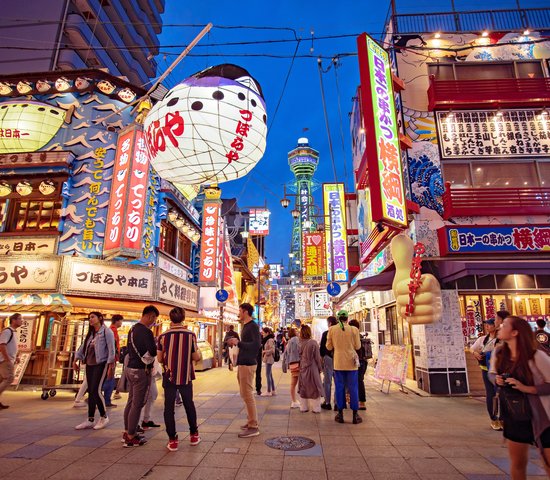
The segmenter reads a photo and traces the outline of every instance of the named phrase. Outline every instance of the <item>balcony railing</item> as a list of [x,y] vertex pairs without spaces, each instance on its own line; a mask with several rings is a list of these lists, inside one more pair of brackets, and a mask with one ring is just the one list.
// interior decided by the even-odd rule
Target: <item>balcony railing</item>
[[499,31],[510,31],[528,28],[533,30],[540,29],[546,29],[550,23],[550,8],[531,8],[529,9],[515,9],[442,12],[411,14],[397,14],[394,18],[395,33],[404,34],[416,34],[436,32],[465,32],[478,33],[484,30]]
[[494,107],[525,107],[529,106],[542,107],[550,105],[550,78],[517,78],[470,80],[438,80],[431,76],[428,90],[429,104],[429,109],[468,108],[493,106]]
[[550,188],[459,188],[451,189],[451,182],[446,182],[443,197],[444,219],[461,216],[486,216],[491,215],[502,216],[546,215],[550,214]]

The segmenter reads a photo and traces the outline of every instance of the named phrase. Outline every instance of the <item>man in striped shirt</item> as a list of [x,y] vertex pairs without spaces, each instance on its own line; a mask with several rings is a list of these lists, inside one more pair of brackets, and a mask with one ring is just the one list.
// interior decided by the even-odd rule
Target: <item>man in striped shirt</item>
[[187,329],[183,323],[185,316],[185,310],[179,307],[174,307],[169,314],[171,322],[170,328],[159,337],[157,358],[163,366],[163,386],[165,395],[164,412],[164,419],[169,441],[167,447],[169,451],[176,451],[178,447],[178,436],[176,432],[175,411],[175,402],[177,391],[180,393],[186,413],[190,431],[190,445],[198,445],[201,440],[198,430],[197,421],[197,416],[193,398],[192,380],[196,379],[192,362],[200,360],[200,353],[197,347],[195,334]]

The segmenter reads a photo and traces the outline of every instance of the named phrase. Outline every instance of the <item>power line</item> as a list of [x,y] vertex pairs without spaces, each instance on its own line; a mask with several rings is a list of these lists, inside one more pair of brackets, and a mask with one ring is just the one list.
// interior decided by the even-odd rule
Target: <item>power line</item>
[[334,179],[335,183],[338,183],[336,167],[333,149],[329,123],[324,92],[324,88],[322,75],[323,75],[322,61],[319,57],[318,62],[318,67],[320,83],[321,96],[326,127],[329,146],[329,151],[331,156],[331,160],[333,169]]

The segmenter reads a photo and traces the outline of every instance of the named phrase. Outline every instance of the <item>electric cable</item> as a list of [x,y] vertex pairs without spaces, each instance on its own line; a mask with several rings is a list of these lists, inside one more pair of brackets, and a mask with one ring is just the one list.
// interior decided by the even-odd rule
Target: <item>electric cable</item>
[[343,127],[343,121],[341,105],[341,96],[340,92],[338,76],[337,72],[338,66],[339,57],[334,57],[333,61],[336,87],[337,95],[337,101],[339,117],[340,134],[342,147],[343,162],[345,184],[347,185],[349,178],[348,180],[347,159],[344,136]]
[[318,61],[318,65],[320,84],[321,96],[326,127],[329,146],[329,150],[333,169],[334,179],[335,183],[338,183],[336,167],[331,137],[325,98],[324,91],[324,87],[322,75],[323,75],[322,61],[319,57]]

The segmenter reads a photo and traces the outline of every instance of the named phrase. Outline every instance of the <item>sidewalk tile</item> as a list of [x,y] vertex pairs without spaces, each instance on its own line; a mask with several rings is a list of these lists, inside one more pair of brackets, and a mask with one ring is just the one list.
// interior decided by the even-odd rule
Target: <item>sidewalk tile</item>
[[206,454],[205,456],[199,465],[201,467],[214,467],[235,469],[239,469],[243,460],[244,455],[240,454],[218,453],[213,454]]
[[48,478],[66,466],[64,463],[57,461],[51,461],[39,459],[28,463],[20,468],[11,472],[8,477],[11,480],[29,480],[27,479],[39,480]]
[[243,461],[240,466],[240,469],[260,470],[274,470],[281,471],[283,468],[284,460],[284,456],[271,456],[251,454],[244,455]]
[[91,463],[84,459],[85,460],[80,460],[71,464],[51,477],[52,480],[89,480],[93,479],[102,472],[111,466],[111,463]]
[[281,480],[282,476],[282,472],[279,470],[262,470],[245,468],[241,468],[236,475],[235,480]]
[[367,465],[365,461],[362,457],[350,457],[336,456],[328,455],[325,460],[327,471],[355,472],[364,472],[368,471]]
[[67,445],[54,451],[43,457],[44,460],[70,460],[75,461],[91,453],[95,449],[91,447],[75,447]]
[[397,448],[393,446],[376,446],[373,445],[369,446],[361,446],[360,449],[361,454],[366,458],[379,457],[393,457],[402,458],[403,456]]
[[28,462],[26,459],[6,458],[1,459],[0,478],[10,478],[10,473],[15,470],[27,464]]
[[366,457],[365,460],[367,464],[369,469],[373,474],[378,473],[384,472],[389,473],[403,473],[405,474],[414,473],[411,467],[404,459],[400,459],[393,457],[384,458],[382,457],[376,457],[372,458]]
[[325,462],[321,459],[317,457],[309,457],[287,456],[285,455],[284,459],[283,470],[318,471],[325,472]]
[[458,473],[454,466],[450,462],[454,459],[447,460],[440,458],[412,458],[408,460],[409,465],[418,473],[421,474],[423,473],[446,474]]
[[58,449],[60,445],[47,445],[31,444],[16,450],[15,450],[5,455],[6,458],[16,458],[37,459],[42,457],[53,451]]
[[401,446],[395,447],[401,456],[405,458],[440,458],[441,456],[436,450],[428,446],[409,446],[405,445]]
[[163,457],[169,453],[168,450],[149,450],[141,448],[136,448],[130,449],[124,448],[120,448],[118,452],[122,452],[116,464],[128,464],[151,465],[158,463]]
[[94,480],[134,480],[140,478],[150,471],[153,466],[152,464],[146,465],[132,464],[134,465],[120,464],[111,465],[111,466],[98,475]]
[[324,470],[320,471],[312,470],[283,470],[281,480],[327,480],[327,475]]
[[[191,474],[194,469],[193,467],[169,466],[163,466],[155,465],[145,476],[141,477],[144,480],[186,480]],[[116,480],[115,478],[110,480]]]
[[225,468],[203,467],[197,467],[188,478],[191,480],[232,480],[236,477],[238,470],[236,469]]
[[204,453],[190,453],[186,451],[179,451],[175,452],[168,452],[158,463],[158,465],[186,466],[196,467],[202,460],[206,454]]

